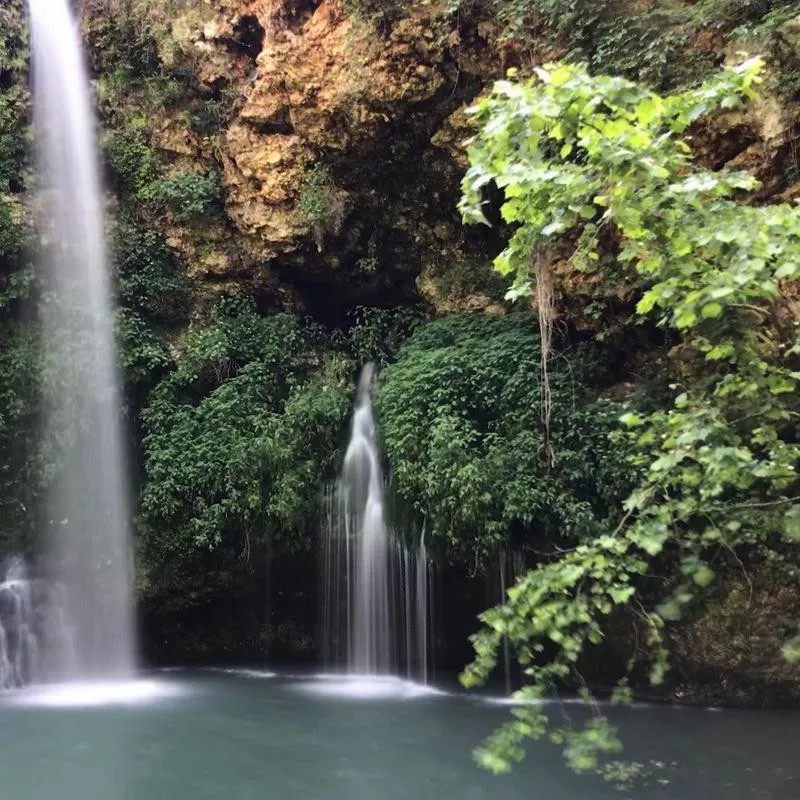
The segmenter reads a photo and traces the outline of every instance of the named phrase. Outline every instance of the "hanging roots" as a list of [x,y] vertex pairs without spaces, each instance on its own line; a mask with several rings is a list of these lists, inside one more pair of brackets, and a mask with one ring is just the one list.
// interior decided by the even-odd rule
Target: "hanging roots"
[[555,452],[552,444],[551,429],[552,400],[549,371],[549,363],[552,351],[552,342],[554,318],[554,303],[553,278],[550,259],[540,246],[536,251],[533,261],[533,268],[535,283],[535,299],[540,335],[541,404],[540,413],[544,437],[543,448],[546,462],[551,469],[555,466]]

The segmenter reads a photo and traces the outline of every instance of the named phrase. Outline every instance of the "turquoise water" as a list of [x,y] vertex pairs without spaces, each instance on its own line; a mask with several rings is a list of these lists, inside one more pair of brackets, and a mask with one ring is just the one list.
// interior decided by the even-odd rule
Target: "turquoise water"
[[[650,765],[650,784],[622,794],[594,778],[573,775],[564,768],[557,750],[547,745],[531,746],[527,759],[509,776],[491,777],[474,766],[469,751],[509,712],[505,707],[459,694],[428,695],[401,684],[362,686],[356,697],[334,680],[222,671],[198,673],[159,673],[128,703],[81,707],[70,704],[92,699],[101,704],[103,697],[7,695],[0,700],[0,796],[3,800],[348,800],[504,800],[516,797],[546,800],[602,800],[621,797],[641,800],[792,800],[800,797],[800,767],[796,756],[800,714],[794,712],[718,711],[648,707],[627,710],[617,718],[628,744],[627,755]],[[553,712],[578,712],[573,705]]]

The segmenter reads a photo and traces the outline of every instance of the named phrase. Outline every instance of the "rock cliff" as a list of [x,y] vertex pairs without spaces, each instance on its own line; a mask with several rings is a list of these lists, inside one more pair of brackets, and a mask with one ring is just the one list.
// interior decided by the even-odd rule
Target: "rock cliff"
[[[221,213],[189,222],[169,210],[152,222],[164,230],[198,292],[235,287],[255,293],[267,305],[310,313],[322,322],[338,322],[357,304],[393,306],[423,302],[439,312],[502,309],[503,284],[492,275],[489,262],[501,247],[500,232],[462,227],[456,208],[465,161],[463,142],[471,133],[465,107],[511,64],[526,65],[565,53],[568,45],[544,39],[535,49],[500,34],[499,22],[478,2],[461,4],[470,12],[448,17],[443,2],[409,3],[403,14],[382,22],[358,17],[340,0],[213,0],[202,8],[189,0],[96,0],[87,7],[86,25],[99,77],[108,71],[102,62],[104,17],[115,3],[150,14],[157,30],[159,69],[178,76],[179,94],[150,108],[146,122],[148,140],[171,174],[214,172],[221,179]],[[797,61],[796,25],[791,21],[779,29],[781,58],[771,59],[771,78],[761,101],[745,112],[730,113],[692,131],[693,146],[702,162],[717,168],[727,165],[749,170],[763,182],[754,202],[800,199],[798,88],[790,85]],[[784,588],[773,615],[767,591],[759,594],[758,614],[781,617],[767,645],[747,649],[737,644],[750,621],[743,592],[735,586],[706,615],[693,621],[677,636],[678,673],[694,685],[724,674],[729,685],[715,699],[773,698],[769,686],[795,697],[796,674],[783,666],[776,674],[780,644],[797,607],[795,589]],[[562,264],[558,272],[561,314],[577,327],[596,326],[584,313],[594,288]],[[734,57],[738,41],[710,27],[688,38],[684,55],[698,54],[712,66]],[[211,124],[195,125],[198,108],[213,109]],[[619,287],[619,306],[631,306],[626,287]],[[797,318],[797,298],[787,297],[787,311]],[[656,9],[658,3],[636,2],[636,9]],[[688,689],[683,696],[703,696]]]

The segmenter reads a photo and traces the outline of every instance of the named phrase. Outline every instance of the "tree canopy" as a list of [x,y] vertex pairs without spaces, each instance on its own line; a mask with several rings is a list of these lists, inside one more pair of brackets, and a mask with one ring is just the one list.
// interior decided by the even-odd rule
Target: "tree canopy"
[[[585,650],[603,639],[608,618],[622,605],[632,609],[647,640],[650,681],[660,684],[669,666],[663,628],[703,595],[719,566],[747,555],[785,549],[800,539],[797,420],[798,344],[796,319],[784,299],[800,275],[800,212],[792,205],[751,206],[745,200],[758,183],[745,172],[705,169],[693,160],[689,134],[693,123],[719,109],[737,109],[754,96],[763,65],[758,58],[722,71],[696,88],[665,96],[621,78],[590,75],[582,65],[554,64],[538,69],[531,80],[502,80],[471,110],[481,129],[469,147],[470,166],[463,183],[462,211],[467,222],[485,222],[485,187],[494,182],[503,192],[502,217],[515,231],[494,266],[512,279],[511,297],[533,294],[569,241],[568,264],[575,273],[597,273],[611,284],[621,281],[639,290],[638,315],[680,336],[672,354],[673,396],[670,406],[646,415],[632,410],[623,416],[635,444],[634,463],[644,476],[604,534],[540,564],[508,592],[507,603],[483,614],[484,628],[473,638],[477,657],[462,677],[468,686],[484,681],[493,669],[503,637],[509,637],[530,682],[519,698],[539,699],[565,681],[581,684],[576,667]],[[548,734],[548,719],[537,706],[526,706],[478,752],[482,764],[501,772],[523,755],[522,740]],[[549,729],[575,769],[593,769],[620,746],[614,731],[599,711],[585,729]],[[659,569],[667,575],[658,591],[643,591],[644,577]],[[796,644],[788,643],[787,655],[795,655]]]

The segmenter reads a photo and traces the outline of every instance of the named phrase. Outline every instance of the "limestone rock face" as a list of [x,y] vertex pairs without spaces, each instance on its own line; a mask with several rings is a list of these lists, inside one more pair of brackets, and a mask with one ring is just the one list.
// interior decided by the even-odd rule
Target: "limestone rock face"
[[301,137],[293,134],[289,135],[262,133],[245,123],[236,120],[230,127],[225,138],[226,150],[223,156],[227,214],[237,231],[249,240],[251,251],[266,259],[277,256],[295,249],[300,238],[309,231],[297,207],[298,189],[302,182],[305,168],[310,159],[310,152],[304,148]]
[[[166,214],[167,236],[197,282],[211,286],[249,285],[277,292],[280,286],[314,304],[313,295],[336,295],[341,309],[362,302],[398,303],[423,300],[439,311],[485,310],[503,301],[503,283],[491,273],[491,260],[504,245],[497,233],[462,227],[457,210],[460,180],[466,167],[465,141],[473,132],[466,109],[506,67],[530,58],[499,41],[495,24],[474,10],[456,24],[444,16],[445,0],[408,4],[405,15],[382,27],[346,15],[341,0],[213,0],[172,4],[150,3],[178,49],[182,68],[188,68],[194,100],[222,108],[218,127],[211,135],[193,130],[186,120],[186,102],[155,111],[149,121],[151,143],[166,157],[170,172],[215,170],[223,183],[224,214],[193,229]],[[726,114],[692,133],[692,144],[702,160],[713,167],[728,165],[752,171],[764,185],[756,200],[800,198],[796,104],[785,104],[768,95],[752,109]],[[565,262],[558,271],[563,297],[574,299],[561,310],[579,327],[593,326],[580,309],[591,302],[593,288]],[[327,195],[314,202],[336,204],[333,214],[321,208],[322,221],[311,218],[302,196],[309,174],[320,167],[328,178]],[[716,51],[723,45],[713,37],[700,38],[695,46]],[[546,61],[560,54],[543,43],[536,57]],[[629,302],[621,287],[619,303]]]
[[[447,310],[485,308],[503,295],[486,289],[495,282],[487,275],[492,254],[484,235],[462,229],[456,207],[464,159],[458,138],[470,134],[464,109],[488,80],[503,73],[500,52],[489,44],[495,28],[482,21],[454,33],[443,26],[442,7],[420,4],[386,30],[346,16],[340,0],[213,0],[201,14],[191,3],[185,15],[162,20],[179,43],[181,63],[191,65],[194,93],[224,108],[224,118],[213,136],[201,135],[187,126],[183,105],[156,111],[148,121],[151,142],[169,162],[169,173],[212,168],[220,174],[224,192],[224,216],[195,230],[168,216],[165,222],[168,240],[179,252],[194,280],[217,285],[311,282],[343,292],[343,305],[390,294],[398,302],[421,298]],[[329,197],[340,206],[335,226],[316,224],[300,201],[309,172],[321,166],[330,177]],[[459,270],[459,265],[468,264],[465,275],[440,285],[439,276]],[[472,287],[470,275],[481,276]]]
[[380,40],[372,30],[360,29],[345,17],[337,2],[323,1],[305,22],[294,30],[287,24],[280,24],[282,5],[263,23],[267,33],[262,51],[258,58],[258,78],[240,114],[241,122],[261,127],[290,127],[307,145],[344,150],[356,143],[377,139],[393,119],[404,115],[414,105],[432,97],[446,80],[440,69],[443,51],[428,42],[434,34],[424,29],[424,20],[409,18],[400,21],[386,40]]
[[244,3],[236,12],[223,6],[214,21],[207,24],[197,45],[201,58],[197,77],[211,86],[242,71],[218,55],[246,18],[264,33],[252,74],[246,79],[237,116],[227,130],[223,157],[227,212],[238,233],[245,236],[254,255],[266,260],[296,250],[311,230],[298,205],[300,187],[309,165],[326,153],[348,154],[357,149],[369,153],[389,130],[393,122],[407,115],[414,106],[432,98],[447,80],[441,69],[442,50],[429,43],[434,34],[420,30],[425,21],[415,17],[402,20],[385,41],[374,31],[351,23],[336,0],[325,0],[301,12],[291,0]]

